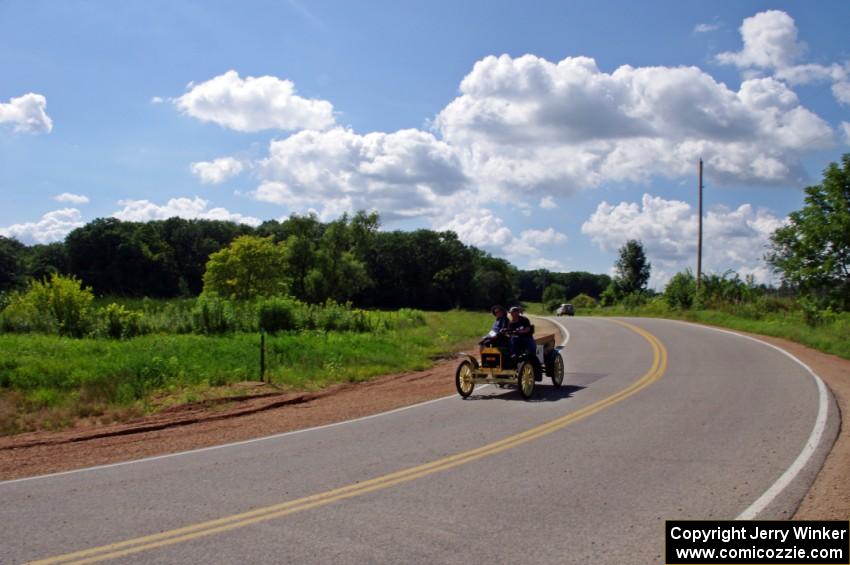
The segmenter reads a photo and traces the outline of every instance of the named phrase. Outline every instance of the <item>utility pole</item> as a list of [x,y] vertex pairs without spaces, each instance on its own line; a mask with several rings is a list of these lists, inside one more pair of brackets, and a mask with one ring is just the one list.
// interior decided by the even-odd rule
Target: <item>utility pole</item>
[[696,288],[699,292],[701,285],[702,261],[703,220],[703,162],[701,158],[699,160],[698,203],[698,213],[699,217],[698,222],[698,242],[697,265]]

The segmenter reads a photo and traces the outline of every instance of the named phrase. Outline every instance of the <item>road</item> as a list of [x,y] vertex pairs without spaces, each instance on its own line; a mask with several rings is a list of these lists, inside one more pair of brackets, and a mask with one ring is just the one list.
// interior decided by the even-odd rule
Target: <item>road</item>
[[818,471],[839,427],[838,411],[807,370],[781,351],[751,339],[680,322],[644,319],[558,318],[568,331],[565,387],[555,390],[546,378],[531,401],[523,401],[516,391],[485,387],[466,400],[453,397],[347,423],[214,449],[79,472],[0,483],[0,562],[89,563],[471,563],[662,563],[664,519],[733,519],[747,512],[761,518],[788,518]]

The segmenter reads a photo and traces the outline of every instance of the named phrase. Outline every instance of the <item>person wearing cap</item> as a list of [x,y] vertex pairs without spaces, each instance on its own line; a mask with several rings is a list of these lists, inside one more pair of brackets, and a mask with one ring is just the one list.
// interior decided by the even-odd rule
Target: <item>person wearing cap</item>
[[523,316],[521,308],[517,306],[512,306],[509,311],[510,319],[508,326],[508,331],[510,334],[510,349],[512,356],[516,357],[525,352],[529,354],[531,359],[536,359],[536,343],[533,337],[533,329],[530,321],[527,317]]

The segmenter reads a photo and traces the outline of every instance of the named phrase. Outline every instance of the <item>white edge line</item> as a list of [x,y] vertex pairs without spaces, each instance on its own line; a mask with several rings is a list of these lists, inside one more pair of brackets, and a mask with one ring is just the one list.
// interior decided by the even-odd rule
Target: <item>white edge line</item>
[[772,348],[782,353],[803,367],[813,378],[818,390],[818,413],[811,433],[801,452],[795,460],[777,480],[754,502],[750,506],[737,516],[736,520],[752,520],[768,507],[776,498],[797,476],[805,467],[813,456],[823,438],[828,417],[829,405],[829,395],[822,379],[806,364],[794,355],[780,347],[757,338],[731,331],[678,320],[670,320],[681,323],[723,333],[729,334],[757,342]]
[[[134,464],[150,462],[170,458],[244,445],[282,438],[288,436],[326,429],[389,415],[412,409],[456,397],[454,394],[387,411],[348,420],[256,438],[195,449],[132,460],[40,475],[15,479],[0,481],[0,487],[11,484],[87,472],[107,469]],[[552,318],[544,318],[555,324],[564,332],[565,338],[561,345],[565,346],[570,338],[569,331],[561,324]],[[485,385],[479,388],[489,386]]]
[[538,317],[548,321],[556,325],[560,328],[564,335],[564,339],[560,345],[564,348],[570,340],[571,335],[567,328],[555,319],[550,317],[538,316],[531,316],[534,317]]

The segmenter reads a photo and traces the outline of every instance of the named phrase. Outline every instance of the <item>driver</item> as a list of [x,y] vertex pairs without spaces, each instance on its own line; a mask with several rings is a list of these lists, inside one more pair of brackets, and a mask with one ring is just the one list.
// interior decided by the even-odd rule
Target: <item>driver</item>
[[510,334],[510,347],[511,355],[515,358],[526,352],[529,354],[531,360],[536,360],[536,343],[533,337],[533,331],[531,323],[527,317],[523,316],[520,307],[514,306],[509,309],[510,319],[508,326],[508,331]]

